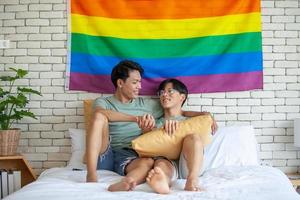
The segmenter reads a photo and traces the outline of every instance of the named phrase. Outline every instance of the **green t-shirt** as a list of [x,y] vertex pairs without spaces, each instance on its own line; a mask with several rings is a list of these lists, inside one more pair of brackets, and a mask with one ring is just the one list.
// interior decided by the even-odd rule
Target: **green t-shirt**
[[[161,128],[165,123],[166,119],[163,117],[159,118],[156,122],[156,126],[157,128]],[[172,117],[168,119],[170,120],[174,120],[181,121],[187,119],[187,117],[183,116],[179,115],[181,116]]]
[[[107,97],[102,97],[95,99],[93,107],[95,108],[98,106],[108,110],[112,110],[131,115],[137,116],[141,116],[148,113],[153,115],[155,119],[159,118],[163,115],[163,111],[158,100],[147,98],[143,98],[139,97],[133,100],[129,103],[123,103],[121,102],[113,96]],[[126,147],[131,147],[131,141],[140,135],[141,135],[141,130],[135,122],[109,122],[109,131],[111,138],[111,145],[113,149],[118,149]]]

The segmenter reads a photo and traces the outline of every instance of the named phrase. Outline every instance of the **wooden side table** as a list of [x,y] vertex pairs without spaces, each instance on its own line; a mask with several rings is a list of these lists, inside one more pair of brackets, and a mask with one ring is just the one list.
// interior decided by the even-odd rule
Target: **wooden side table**
[[14,156],[0,156],[0,168],[3,169],[9,170],[10,169],[16,169],[21,171],[21,185],[22,187],[36,180],[36,177],[34,173],[27,160],[21,155],[16,155]]

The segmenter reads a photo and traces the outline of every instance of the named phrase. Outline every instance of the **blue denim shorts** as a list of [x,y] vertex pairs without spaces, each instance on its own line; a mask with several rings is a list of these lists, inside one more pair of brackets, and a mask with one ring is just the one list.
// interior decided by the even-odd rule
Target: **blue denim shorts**
[[104,170],[114,171],[114,157],[112,149],[110,145],[109,145],[105,152],[98,157],[97,168],[97,170],[103,169]]
[[98,170],[102,169],[103,170],[108,170],[113,171],[117,173],[122,176],[126,176],[125,170],[126,166],[135,159],[138,158],[138,154],[132,149],[128,148],[124,148],[120,149],[112,150],[112,147],[109,145],[106,151],[98,157],[97,168]]
[[123,176],[127,175],[126,174],[125,169],[127,165],[131,163],[131,162],[137,158],[138,158],[138,154],[133,149],[129,148],[123,148],[121,149],[117,149],[113,150],[114,158],[114,171],[120,175]]

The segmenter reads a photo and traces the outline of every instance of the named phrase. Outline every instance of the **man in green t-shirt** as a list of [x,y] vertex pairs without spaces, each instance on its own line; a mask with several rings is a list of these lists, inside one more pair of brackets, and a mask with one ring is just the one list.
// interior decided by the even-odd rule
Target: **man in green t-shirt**
[[94,105],[94,113],[89,133],[87,135],[86,161],[87,163],[87,182],[97,182],[97,169],[104,169],[114,171],[122,175],[126,174],[130,177],[136,177],[132,181],[128,182],[123,190],[128,190],[132,188],[136,185],[144,181],[148,171],[152,168],[153,163],[153,159],[149,158],[139,158],[135,151],[131,150],[131,141],[141,134],[141,128],[153,128],[152,117],[159,118],[162,114],[162,109],[158,101],[151,99],[145,99],[138,96],[141,85],[141,77],[143,70],[139,64],[131,61],[122,61],[116,65],[112,71],[111,78],[116,90],[114,95],[109,97],[102,97],[95,100]]

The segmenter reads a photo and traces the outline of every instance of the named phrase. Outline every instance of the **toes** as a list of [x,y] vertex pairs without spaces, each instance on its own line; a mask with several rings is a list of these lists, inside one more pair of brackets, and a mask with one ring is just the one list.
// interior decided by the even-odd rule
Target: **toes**
[[151,179],[153,175],[154,174],[150,174],[148,173],[147,177],[145,177]]
[[196,191],[203,191],[204,189],[198,186],[193,188],[195,192]]
[[136,186],[136,182],[135,181],[131,183],[131,187],[133,190]]
[[134,189],[136,185],[136,181],[132,178],[130,176],[127,180],[127,184],[129,185],[131,189]]
[[202,191],[204,190],[200,187],[198,186],[194,186],[190,185],[192,186],[187,186],[186,185],[185,190],[190,191]]
[[155,173],[153,169],[149,171],[147,176],[146,179],[147,182],[150,182],[152,178],[155,174]]
[[135,185],[129,185],[129,190],[127,191],[133,191],[135,187]]
[[153,169],[148,172],[148,177],[151,178],[155,173],[155,171]]
[[155,173],[161,173],[162,172],[160,168],[158,167],[156,167],[153,169]]

